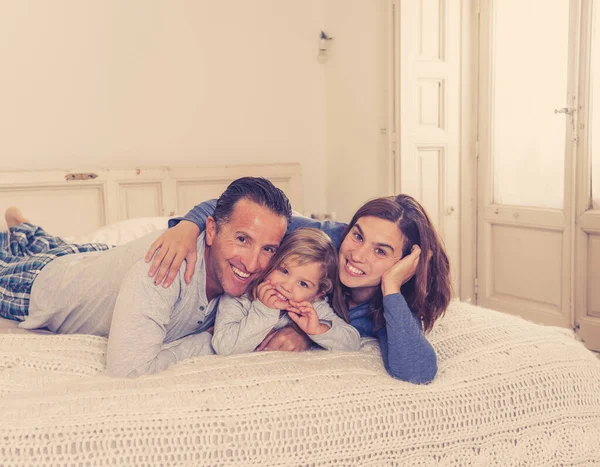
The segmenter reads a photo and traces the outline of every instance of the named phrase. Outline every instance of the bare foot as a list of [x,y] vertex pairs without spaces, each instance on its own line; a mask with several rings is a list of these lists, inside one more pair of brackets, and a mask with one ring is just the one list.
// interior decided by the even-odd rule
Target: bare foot
[[28,222],[28,220],[24,218],[22,212],[18,208],[13,206],[8,208],[5,213],[5,218],[7,226],[10,228],[26,222]]

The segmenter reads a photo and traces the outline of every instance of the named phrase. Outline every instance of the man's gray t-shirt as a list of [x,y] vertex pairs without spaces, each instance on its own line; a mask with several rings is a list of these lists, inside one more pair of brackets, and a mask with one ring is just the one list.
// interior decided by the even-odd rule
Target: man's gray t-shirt
[[69,255],[58,258],[46,266],[37,277],[32,288],[29,315],[19,326],[25,329],[46,328],[53,332],[66,334],[81,333],[108,337],[107,366],[108,373],[117,376],[132,376],[159,371],[180,360],[194,356],[213,353],[210,343],[211,334],[201,332],[213,326],[218,297],[209,302],[206,296],[206,280],[204,256],[204,233],[197,239],[198,257],[191,283],[186,285],[184,278],[185,267],[182,266],[176,278],[170,287],[155,286],[148,274],[150,265],[144,261],[145,255],[150,246],[164,231],[157,231],[139,239],[107,251]]

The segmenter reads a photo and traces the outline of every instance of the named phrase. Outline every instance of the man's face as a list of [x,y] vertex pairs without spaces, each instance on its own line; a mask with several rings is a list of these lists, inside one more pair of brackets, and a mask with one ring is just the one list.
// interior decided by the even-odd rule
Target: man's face
[[212,217],[208,218],[206,228],[206,253],[207,291],[218,293],[224,292],[234,296],[241,296],[255,276],[265,269],[282,240],[287,228],[287,222],[286,218],[276,214],[270,210],[246,199],[240,199],[235,205],[230,220],[219,227],[218,234],[216,223]]

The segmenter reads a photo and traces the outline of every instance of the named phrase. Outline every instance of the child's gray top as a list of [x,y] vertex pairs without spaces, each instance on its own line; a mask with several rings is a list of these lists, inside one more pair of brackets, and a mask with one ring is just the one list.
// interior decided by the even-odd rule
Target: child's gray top
[[[293,322],[285,312],[267,307],[259,300],[252,300],[247,296],[233,297],[226,294],[221,297],[218,307],[212,344],[214,350],[217,354],[224,355],[251,352],[257,347],[272,329],[279,329]],[[338,316],[324,299],[312,303],[321,322],[331,328],[323,334],[308,336],[318,345],[329,350],[341,350],[354,351],[360,348],[360,336],[357,330]]]

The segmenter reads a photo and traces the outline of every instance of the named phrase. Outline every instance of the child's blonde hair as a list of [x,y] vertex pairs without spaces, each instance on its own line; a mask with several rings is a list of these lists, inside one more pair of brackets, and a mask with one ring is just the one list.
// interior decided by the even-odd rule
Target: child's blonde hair
[[250,288],[250,295],[253,300],[256,295],[256,286],[264,281],[272,271],[279,267],[282,263],[289,262],[300,265],[314,262],[320,264],[322,273],[318,286],[318,294],[330,296],[330,303],[335,313],[349,323],[349,317],[338,276],[338,253],[330,238],[322,231],[312,228],[300,228],[286,235],[277,251],[266,268],[256,279],[254,283]]

